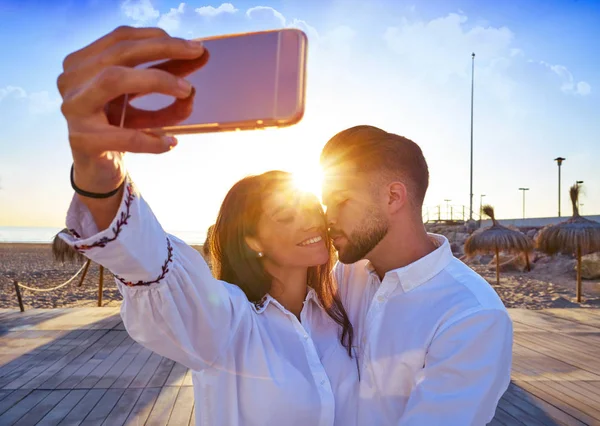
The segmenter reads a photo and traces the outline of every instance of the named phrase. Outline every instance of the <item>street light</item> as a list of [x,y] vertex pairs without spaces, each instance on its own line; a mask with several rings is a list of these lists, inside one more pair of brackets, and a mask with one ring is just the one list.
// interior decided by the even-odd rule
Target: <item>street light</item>
[[527,191],[530,189],[528,188],[519,188],[520,191],[522,191],[523,197],[523,203],[522,207],[523,211],[523,219],[525,219],[525,191]]
[[472,53],[472,76],[471,99],[471,117],[470,150],[470,209],[469,220],[472,221],[473,219],[473,120],[474,98],[474,67],[475,53]]
[[446,202],[447,212],[447,220],[450,220],[448,219],[450,215],[449,214],[449,202],[452,200],[448,199],[443,200]]
[[558,217],[561,217],[561,168],[562,162],[567,159],[562,157],[558,157],[553,160],[557,162],[558,168]]

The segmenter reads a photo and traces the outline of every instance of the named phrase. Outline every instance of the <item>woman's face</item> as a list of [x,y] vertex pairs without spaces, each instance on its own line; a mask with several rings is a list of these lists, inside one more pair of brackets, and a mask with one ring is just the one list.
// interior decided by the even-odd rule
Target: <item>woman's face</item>
[[326,221],[320,204],[317,197],[312,194],[285,187],[277,189],[269,194],[264,196],[262,204],[262,214],[258,224],[258,234],[256,240],[263,255],[270,261],[280,266],[287,267],[308,267],[322,265],[329,261],[329,251],[326,242]]

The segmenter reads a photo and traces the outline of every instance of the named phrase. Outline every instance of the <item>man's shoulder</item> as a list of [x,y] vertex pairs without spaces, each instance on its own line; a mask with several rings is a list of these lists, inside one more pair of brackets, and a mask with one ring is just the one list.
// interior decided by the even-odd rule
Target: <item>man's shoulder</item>
[[454,257],[444,271],[443,279],[446,285],[450,287],[455,295],[462,299],[475,309],[478,308],[484,310],[491,309],[506,310],[502,301],[495,290],[490,283],[474,270],[459,260]]

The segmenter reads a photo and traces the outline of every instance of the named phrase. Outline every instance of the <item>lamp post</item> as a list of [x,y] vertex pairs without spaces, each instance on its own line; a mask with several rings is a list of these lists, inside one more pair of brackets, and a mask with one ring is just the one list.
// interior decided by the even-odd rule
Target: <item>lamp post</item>
[[470,207],[469,220],[472,221],[473,219],[473,122],[474,100],[474,67],[475,53],[472,53],[472,69],[471,102],[471,118],[470,141]]
[[561,170],[562,162],[567,159],[562,157],[558,157],[553,160],[557,162],[558,168],[558,217],[561,217]]
[[523,213],[523,219],[525,219],[525,191],[527,191],[530,189],[528,188],[519,188],[520,191],[522,191],[523,199],[522,205]]
[[449,212],[449,202],[452,200],[448,199],[443,200],[446,202],[447,212],[447,219],[445,220],[449,220],[448,218],[450,217]]
[[[576,181],[576,185],[578,189],[580,185],[581,184],[585,183],[583,182],[585,181]],[[578,210],[580,207],[579,198],[578,196],[577,204]]]

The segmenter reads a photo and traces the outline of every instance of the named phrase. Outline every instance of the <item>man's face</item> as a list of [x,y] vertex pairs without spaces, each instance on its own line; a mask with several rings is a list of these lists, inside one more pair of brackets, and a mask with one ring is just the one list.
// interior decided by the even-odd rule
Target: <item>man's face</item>
[[346,167],[326,170],[322,192],[323,202],[327,208],[327,218],[331,238],[338,253],[339,260],[346,264],[353,263],[366,257],[388,233],[388,220],[383,209],[385,204],[381,194],[377,193],[373,185],[369,185],[369,179],[363,174],[357,174],[355,169]]

